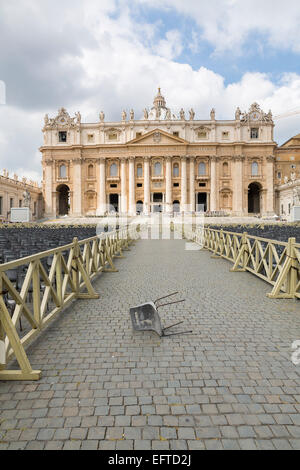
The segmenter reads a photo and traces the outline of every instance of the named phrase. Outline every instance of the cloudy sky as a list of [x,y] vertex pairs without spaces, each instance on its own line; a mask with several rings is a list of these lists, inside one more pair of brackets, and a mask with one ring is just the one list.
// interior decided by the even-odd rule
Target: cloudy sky
[[[244,111],[256,100],[267,113],[270,108],[275,116],[300,109],[300,9],[299,0],[232,0],[118,0],[0,0],[0,168],[36,179],[41,177],[41,156],[38,149],[42,142],[43,117],[47,113],[53,118],[60,107],[65,106],[72,116],[79,109],[84,122],[96,122],[101,109],[105,112],[106,120],[119,120],[123,109],[135,109],[136,117],[140,117],[145,106],[150,107],[159,85],[169,106],[175,112],[193,107],[198,119],[207,119],[212,106],[216,109],[216,119],[233,119],[237,105]],[[300,114],[276,120],[275,139],[279,144],[300,131]]]

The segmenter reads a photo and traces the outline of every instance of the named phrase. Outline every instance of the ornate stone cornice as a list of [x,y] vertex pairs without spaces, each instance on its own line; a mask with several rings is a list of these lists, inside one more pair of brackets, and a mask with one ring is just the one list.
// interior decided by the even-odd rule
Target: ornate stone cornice
[[236,155],[238,156],[233,156],[232,158],[234,162],[244,162],[246,158],[245,157],[244,155]]

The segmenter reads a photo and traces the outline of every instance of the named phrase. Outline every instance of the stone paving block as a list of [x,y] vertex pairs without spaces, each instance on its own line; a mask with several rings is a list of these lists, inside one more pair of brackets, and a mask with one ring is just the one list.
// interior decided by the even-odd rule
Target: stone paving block
[[[293,301],[282,301],[265,297],[271,287],[249,273],[229,273],[230,262],[213,258],[204,249],[196,256],[185,249],[185,241],[139,241],[126,256],[126,260],[115,260],[120,271],[113,276],[102,275],[94,281],[95,289],[101,293],[101,300],[82,300],[75,302],[44,331],[42,340],[34,343],[28,350],[29,361],[43,370],[43,376],[38,383],[0,383],[0,434],[7,431],[8,442],[0,442],[0,449],[23,445],[26,449],[63,448],[73,447],[117,450],[126,449],[184,449],[289,448],[300,449],[300,392],[299,375],[287,352],[294,339],[294,332],[300,329],[300,317]],[[151,333],[133,332],[128,317],[128,307],[170,292],[165,285],[176,285],[186,299],[186,303],[168,306],[164,311],[163,323],[170,324],[183,320],[186,327],[193,329],[194,334],[161,339]]]

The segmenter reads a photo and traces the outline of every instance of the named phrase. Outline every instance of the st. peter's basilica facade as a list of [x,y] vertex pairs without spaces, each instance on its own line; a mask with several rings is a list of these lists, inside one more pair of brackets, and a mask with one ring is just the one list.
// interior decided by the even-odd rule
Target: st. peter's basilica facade
[[43,131],[45,143],[41,146],[43,170],[43,190],[46,218],[68,214],[75,217],[101,215],[114,210],[121,214],[129,214],[159,212],[190,212],[201,211],[242,216],[250,214],[273,215],[275,208],[275,153],[277,145],[273,138],[274,123],[271,112],[265,114],[255,102],[248,112],[242,113],[238,107],[232,120],[217,120],[215,110],[211,109],[210,120],[197,120],[193,108],[186,113],[182,108],[178,116],[167,107],[166,102],[159,89],[151,109],[144,109],[141,118],[136,119],[134,111],[123,111],[120,122],[106,122],[104,112],[99,113],[99,122],[91,124],[82,122],[80,112],[71,118],[64,108],[60,109],[57,116],[51,120],[46,114]]

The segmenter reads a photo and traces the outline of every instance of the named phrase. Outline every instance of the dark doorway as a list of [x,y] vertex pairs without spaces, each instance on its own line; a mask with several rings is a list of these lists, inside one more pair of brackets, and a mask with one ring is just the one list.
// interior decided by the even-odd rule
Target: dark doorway
[[137,201],[136,207],[136,211],[138,215],[142,213],[143,211],[143,201]]
[[261,213],[260,212],[260,199],[261,185],[258,183],[251,183],[248,188],[248,213],[255,214]]
[[179,200],[175,200],[174,202],[173,200],[173,212],[175,213],[179,213],[180,211],[180,204]]
[[198,193],[197,202],[197,212],[206,212],[207,210],[207,193]]
[[159,212],[159,213],[163,212],[163,207],[162,202],[163,204],[163,194],[161,193],[154,193],[153,196],[153,212]]
[[68,215],[70,210],[70,188],[66,185],[61,185],[57,188],[58,198],[58,212],[60,216]]
[[110,212],[113,211],[117,213],[119,212],[119,195],[117,194],[110,194],[109,197]]

